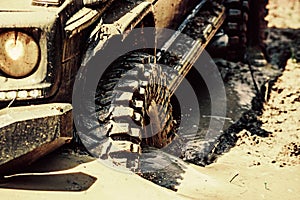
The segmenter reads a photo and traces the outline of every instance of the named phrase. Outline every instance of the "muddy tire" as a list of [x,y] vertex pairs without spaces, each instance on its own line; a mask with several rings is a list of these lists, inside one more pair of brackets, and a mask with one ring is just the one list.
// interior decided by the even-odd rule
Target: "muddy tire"
[[[105,160],[107,159],[118,165],[124,166],[132,171],[138,171],[139,167],[139,156],[142,152],[142,147],[149,146],[160,148],[171,142],[174,134],[169,134],[173,127],[172,107],[170,101],[171,97],[167,88],[166,77],[159,65],[153,63],[155,58],[147,53],[135,52],[131,52],[119,58],[110,65],[103,75],[98,84],[95,99],[95,114],[99,124],[90,125],[89,130],[81,139],[85,145],[87,150],[93,155]],[[102,141],[97,143],[90,141],[99,139]]]
[[228,51],[227,55],[227,59],[235,61],[239,61],[243,60],[246,52],[247,47],[259,47],[261,52],[265,50],[264,41],[266,36],[265,31],[267,27],[267,23],[265,19],[267,12],[266,6],[268,2],[267,0],[260,0],[256,1],[252,0],[226,0],[225,7],[226,5],[226,12],[227,16],[224,27],[226,33],[229,37]]
[[258,46],[262,48],[265,48],[264,41],[266,39],[266,35],[265,31],[267,27],[267,22],[265,19],[268,13],[268,9],[266,7],[268,3],[268,0],[251,0],[253,1],[249,1],[249,8],[250,10],[249,15],[249,19],[247,24],[248,28],[247,34],[248,42],[249,46]]
[[247,32],[248,28],[247,25],[249,17],[249,1],[247,0],[226,0],[225,7],[226,5],[226,14],[227,16],[225,22],[224,28],[226,33],[229,37],[228,50],[227,57],[229,60],[233,60],[235,61],[239,60],[243,60],[244,55],[246,50],[247,40]]

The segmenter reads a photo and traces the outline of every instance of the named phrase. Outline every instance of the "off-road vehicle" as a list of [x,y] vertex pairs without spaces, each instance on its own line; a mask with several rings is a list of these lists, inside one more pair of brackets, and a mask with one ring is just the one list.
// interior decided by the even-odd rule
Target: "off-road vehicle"
[[[182,79],[166,76],[160,64],[171,66],[182,78],[186,75],[203,50],[216,34],[228,37],[225,56],[229,59],[243,59],[248,46],[263,49],[262,42],[264,35],[263,30],[265,26],[264,16],[266,1],[260,0],[200,0],[196,1],[180,0],[2,0],[0,4],[0,169],[0,174],[11,174],[16,166],[23,166],[31,163],[38,158],[62,145],[71,141],[76,128],[73,122],[74,118],[78,127],[80,139],[92,155],[120,159],[120,154],[129,152],[135,155],[132,160],[125,159],[124,164],[135,171],[138,157],[145,145],[160,148],[170,143],[176,135],[173,130],[175,126],[170,98]],[[118,50],[122,44],[128,45],[128,36],[137,40],[130,45],[145,46],[122,55],[108,65],[98,83],[95,93],[93,110],[89,110],[87,102],[81,101],[84,113],[91,112],[95,120],[85,119],[84,115],[72,116],[72,96],[75,77],[89,82],[82,77],[92,55],[114,49]],[[163,38],[158,31],[153,33],[163,46],[155,48],[156,40],[146,40],[142,34],[146,27],[166,28],[174,30],[178,33]],[[183,51],[172,57],[168,49],[178,38],[179,33],[185,34],[196,41]],[[80,100],[75,106],[80,108]],[[83,66],[80,75],[77,71]],[[160,87],[166,84],[170,87]],[[128,123],[131,119],[135,123]],[[147,126],[152,123],[151,129]]]

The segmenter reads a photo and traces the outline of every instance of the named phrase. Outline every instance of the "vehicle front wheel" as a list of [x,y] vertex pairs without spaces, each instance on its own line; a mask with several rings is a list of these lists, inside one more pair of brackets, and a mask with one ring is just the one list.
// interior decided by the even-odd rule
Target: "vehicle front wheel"
[[[88,126],[86,132],[80,134],[80,138],[88,151],[93,155],[103,160],[111,162],[113,165],[125,167],[133,171],[139,171],[139,157],[144,147],[149,146],[157,148],[162,148],[171,142],[175,135],[171,131],[173,128],[172,106],[170,102],[171,97],[168,90],[167,83],[167,78],[160,65],[154,63],[155,57],[143,52],[132,52],[120,57],[111,64],[104,73],[98,83],[95,95],[95,113],[98,123],[91,123],[87,122],[82,124]],[[94,140],[101,140],[97,142]]]

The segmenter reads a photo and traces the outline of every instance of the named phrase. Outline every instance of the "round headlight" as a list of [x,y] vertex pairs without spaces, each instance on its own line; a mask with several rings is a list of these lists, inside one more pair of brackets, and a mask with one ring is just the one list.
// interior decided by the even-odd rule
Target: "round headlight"
[[30,74],[39,62],[39,48],[37,44],[32,37],[24,33],[16,31],[11,31],[9,32],[5,32],[0,34],[0,70],[1,70],[8,75],[14,77],[23,77]]

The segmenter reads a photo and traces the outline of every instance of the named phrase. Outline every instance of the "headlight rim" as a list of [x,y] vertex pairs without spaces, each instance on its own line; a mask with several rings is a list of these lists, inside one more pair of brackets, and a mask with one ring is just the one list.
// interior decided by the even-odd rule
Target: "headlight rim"
[[36,72],[40,64],[41,60],[41,48],[39,43],[40,37],[40,30],[36,28],[23,28],[25,29],[20,28],[17,29],[5,29],[1,31],[0,30],[0,35],[12,32],[12,33],[15,32],[21,33],[21,34],[26,36],[32,40],[36,46],[37,48],[37,53],[36,60],[35,64],[29,72],[23,75],[13,75],[0,68],[0,73],[6,76],[7,78],[20,79],[27,77],[28,77],[34,73],[35,72]]

